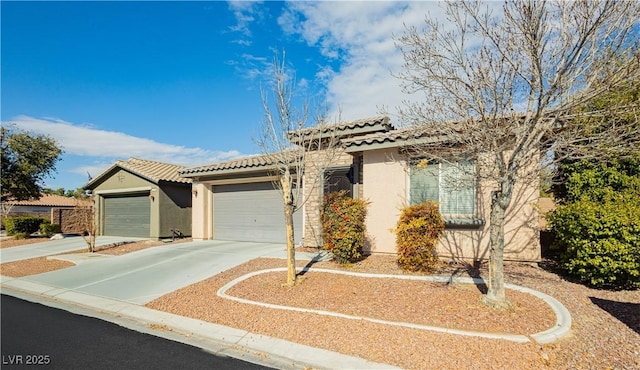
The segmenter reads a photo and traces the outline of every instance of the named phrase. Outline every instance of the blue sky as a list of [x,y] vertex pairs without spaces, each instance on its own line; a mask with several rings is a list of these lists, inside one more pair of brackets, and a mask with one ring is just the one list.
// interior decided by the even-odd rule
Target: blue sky
[[259,153],[252,138],[257,136],[264,114],[259,86],[269,80],[270,64],[277,50],[286,50],[286,60],[296,75],[296,93],[329,104],[331,119],[351,120],[379,115],[383,106],[393,108],[406,98],[401,92],[399,81],[390,74],[401,70],[402,56],[394,45],[393,35],[402,34],[405,25],[421,25],[426,13],[441,12],[438,2],[245,2],[151,2],[19,2],[1,1],[1,124],[15,123],[20,129],[50,135],[66,150],[54,176],[46,180],[45,187],[75,189],[87,183],[87,173],[96,176],[116,160],[135,157],[193,166]]

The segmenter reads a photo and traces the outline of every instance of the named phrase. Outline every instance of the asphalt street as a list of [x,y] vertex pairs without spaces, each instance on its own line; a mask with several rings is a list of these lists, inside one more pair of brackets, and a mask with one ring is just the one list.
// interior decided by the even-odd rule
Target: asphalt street
[[228,357],[216,356],[199,348],[131,330],[105,321],[26,301],[8,295],[1,295],[0,305],[1,321],[1,348],[2,358],[1,367],[5,369],[33,367],[56,369],[246,369],[268,369],[270,368]]

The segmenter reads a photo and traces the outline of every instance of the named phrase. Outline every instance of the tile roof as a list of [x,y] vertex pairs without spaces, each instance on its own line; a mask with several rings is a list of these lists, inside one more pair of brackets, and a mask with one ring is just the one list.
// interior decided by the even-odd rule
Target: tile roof
[[413,128],[409,128],[397,129],[385,132],[379,132],[361,136],[356,136],[342,141],[347,152],[361,151],[366,148],[373,149],[370,147],[386,147],[406,145],[417,144],[425,144],[438,143],[447,141],[447,136],[430,136],[427,131]]
[[19,201],[8,201],[7,203],[14,206],[31,206],[54,207],[72,207],[77,205],[83,201],[75,198],[71,198],[58,195],[48,194],[41,194],[40,199],[34,199]]
[[[331,134],[335,132],[337,137],[344,139],[351,137],[385,132],[394,129],[393,125],[389,122],[389,118],[385,116],[378,116],[368,118],[350,121],[333,125],[322,125],[321,127],[315,126],[295,131],[295,134],[290,134],[291,142],[298,143],[298,139],[303,138],[307,135],[317,134],[321,137]],[[273,157],[268,155],[255,155],[202,166],[183,169],[179,171],[179,176],[192,177],[211,175],[220,175],[232,173],[238,173],[274,169],[274,163]],[[296,150],[291,152],[295,156]]]
[[179,176],[178,171],[187,167],[184,166],[172,164],[149,160],[136,158],[133,157],[127,160],[118,160],[111,166],[86,184],[84,187],[88,188],[95,184],[114,169],[119,167],[148,180],[156,184],[162,181],[184,183],[191,183],[192,180]]
[[[249,156],[202,166],[183,169],[179,171],[179,176],[191,177],[215,174],[223,174],[232,172],[236,173],[241,172],[249,172],[257,170],[265,170],[272,169],[276,162],[273,156],[264,154],[260,155]],[[288,153],[293,156],[289,160],[293,159],[297,152],[293,151]]]
[[320,133],[320,136],[335,132],[335,137],[344,137],[367,134],[377,132],[383,132],[395,129],[394,128],[387,116],[377,116],[368,118],[361,119],[335,124],[330,124],[315,126],[293,131],[289,135],[292,141],[297,142],[299,138],[303,138],[308,135]]

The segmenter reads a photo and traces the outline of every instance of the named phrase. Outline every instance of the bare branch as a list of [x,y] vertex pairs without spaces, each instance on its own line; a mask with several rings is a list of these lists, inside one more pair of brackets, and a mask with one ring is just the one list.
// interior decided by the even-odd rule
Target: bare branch
[[[510,205],[514,184],[535,180],[540,167],[532,164],[534,159],[543,158],[543,165],[552,167],[560,160],[626,153],[639,150],[638,101],[624,104],[614,101],[603,107],[590,106],[595,100],[615,89],[640,83],[640,67],[638,49],[638,20],[640,16],[640,3],[631,1],[506,1],[500,11],[477,1],[446,2],[445,11],[451,29],[437,20],[427,18],[423,31],[410,27],[396,42],[404,55],[404,72],[398,74],[406,92],[424,94],[424,100],[404,103],[397,112],[418,138],[408,152],[417,153],[434,161],[454,163],[474,159],[479,169],[476,177],[496,183],[491,206],[491,246],[493,259],[502,262],[504,210]],[[425,146],[421,140],[425,136],[447,138]]]

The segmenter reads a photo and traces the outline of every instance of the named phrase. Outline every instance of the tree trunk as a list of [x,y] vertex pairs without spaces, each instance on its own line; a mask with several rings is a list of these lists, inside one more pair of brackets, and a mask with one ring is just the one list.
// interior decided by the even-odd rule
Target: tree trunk
[[293,213],[294,207],[291,177],[289,171],[286,171],[281,180],[283,194],[284,212],[286,229],[287,247],[287,285],[292,286],[296,284],[296,271],[295,252],[294,229]]
[[506,210],[510,200],[511,191],[509,186],[509,191],[505,192],[501,191],[493,191],[492,196],[490,218],[490,243],[489,270],[488,289],[487,294],[482,297],[482,302],[486,305],[498,309],[510,308],[510,302],[507,298],[505,293],[504,270],[504,223]]

